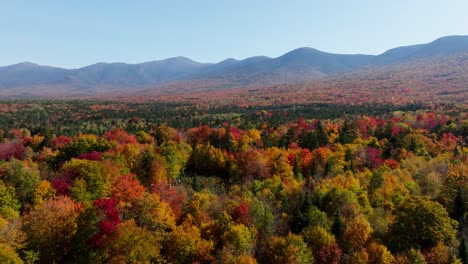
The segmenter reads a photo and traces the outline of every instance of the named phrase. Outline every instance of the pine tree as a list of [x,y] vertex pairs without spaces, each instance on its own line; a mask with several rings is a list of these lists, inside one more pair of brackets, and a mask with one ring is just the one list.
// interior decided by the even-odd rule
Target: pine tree
[[339,239],[342,237],[344,229],[344,225],[341,218],[340,210],[338,209],[335,214],[334,220],[332,226],[332,232],[335,236],[335,237]]
[[319,146],[323,146],[327,144],[328,144],[328,135],[323,126],[322,122],[319,120],[317,124],[317,126],[315,132],[317,140]]
[[302,175],[300,171],[299,157],[296,154],[294,161],[293,171],[294,175],[298,180],[302,180]]
[[462,186],[458,186],[456,195],[454,203],[454,217],[457,221],[462,222],[465,214],[468,208],[466,208],[464,198],[463,189],[460,187]]
[[467,264],[468,262],[468,254],[466,244],[465,238],[461,238],[463,239],[460,242],[459,251],[459,255],[460,259],[463,264]]

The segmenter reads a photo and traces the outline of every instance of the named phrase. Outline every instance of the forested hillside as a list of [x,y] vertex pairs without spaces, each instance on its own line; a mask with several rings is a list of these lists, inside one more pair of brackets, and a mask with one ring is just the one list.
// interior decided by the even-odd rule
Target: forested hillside
[[3,102],[0,138],[0,263],[336,263],[467,263],[468,180],[467,115],[462,106],[444,105],[432,106],[432,110],[421,104],[389,105],[275,105],[255,107],[229,106],[214,108],[181,105],[169,102],[157,104],[63,101],[35,102]]

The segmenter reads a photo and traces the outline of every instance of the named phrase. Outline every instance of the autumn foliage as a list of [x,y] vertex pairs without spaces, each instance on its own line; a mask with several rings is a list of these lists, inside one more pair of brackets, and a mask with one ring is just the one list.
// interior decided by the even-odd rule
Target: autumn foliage
[[[65,126],[55,131],[44,129],[4,129],[0,141],[0,258],[19,263],[231,263],[458,263],[464,258],[468,200],[468,178],[466,135],[467,115],[461,112],[408,110],[404,111],[390,111],[377,115],[357,114],[331,118],[304,118],[300,109],[282,108],[271,110],[235,106],[213,110],[205,106],[196,109],[180,107],[179,126],[171,126],[167,123],[152,123],[142,118],[119,119],[98,133],[71,133]],[[105,114],[115,108],[95,107],[96,115]],[[86,110],[77,111],[77,118],[86,118]]]

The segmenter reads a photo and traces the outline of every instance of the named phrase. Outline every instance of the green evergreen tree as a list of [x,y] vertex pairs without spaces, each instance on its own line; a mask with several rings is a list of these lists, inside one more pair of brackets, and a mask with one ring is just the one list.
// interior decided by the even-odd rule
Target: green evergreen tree
[[461,242],[460,240],[459,251],[459,255],[460,259],[463,264],[467,264],[468,262],[468,253],[467,249],[466,242],[465,238],[462,238]]
[[339,209],[337,209],[335,215],[334,220],[332,226],[332,233],[334,234],[336,238],[340,239],[342,237],[344,229],[344,224],[341,218],[341,214]]

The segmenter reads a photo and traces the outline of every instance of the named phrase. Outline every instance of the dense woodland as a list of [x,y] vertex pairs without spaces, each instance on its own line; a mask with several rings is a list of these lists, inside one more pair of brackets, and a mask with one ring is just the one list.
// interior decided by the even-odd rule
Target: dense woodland
[[5,101],[0,104],[0,263],[361,263],[467,263],[468,213],[468,114],[463,108],[449,103],[428,106],[417,102],[390,105],[378,104],[277,103],[269,105],[221,105],[217,107],[175,102],[44,101]]

